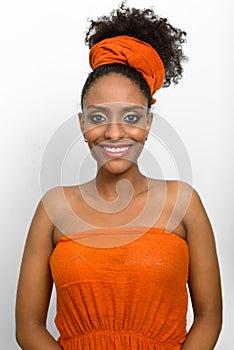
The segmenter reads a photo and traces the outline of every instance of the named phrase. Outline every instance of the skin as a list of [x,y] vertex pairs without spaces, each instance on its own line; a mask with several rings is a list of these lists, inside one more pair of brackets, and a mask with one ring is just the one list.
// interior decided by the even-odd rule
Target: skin
[[[222,318],[222,302],[220,276],[213,231],[208,217],[198,194],[190,185],[177,181],[166,181],[150,179],[144,176],[139,170],[137,163],[138,152],[133,153],[133,159],[111,159],[103,164],[97,158],[97,175],[95,179],[81,186],[73,186],[52,189],[47,192],[38,204],[28,234],[23,257],[19,279],[16,304],[16,335],[19,345],[26,350],[46,349],[51,350],[61,349],[57,343],[46,329],[46,320],[53,282],[49,266],[49,258],[59,238],[66,234],[82,231],[88,227],[82,226],[85,221],[90,227],[103,226],[121,226],[137,219],[143,211],[142,224],[149,223],[153,226],[163,228],[176,234],[188,242],[190,256],[189,287],[194,313],[194,321],[185,341],[182,350],[210,350],[214,348],[221,328]],[[84,100],[84,107],[115,102],[131,103],[143,106],[147,105],[146,98],[136,85],[127,78],[120,75],[114,74],[100,78],[92,85]],[[151,125],[152,117],[149,113],[144,128],[130,127],[122,123],[112,122],[88,129],[84,114],[79,115],[81,129],[91,150],[103,143],[115,145],[119,143],[139,145],[143,147]],[[67,208],[67,202],[76,216],[76,220],[72,217],[70,212]],[[99,202],[104,212],[98,211],[96,206]],[[107,213],[105,205],[114,210]],[[85,242],[94,245],[98,242]],[[142,210],[146,206],[147,211]]]

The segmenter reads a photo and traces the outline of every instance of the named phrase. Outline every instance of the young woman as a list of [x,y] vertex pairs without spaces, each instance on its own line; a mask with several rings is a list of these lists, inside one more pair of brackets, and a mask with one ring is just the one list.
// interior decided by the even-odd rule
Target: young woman
[[[128,9],[122,4],[117,10],[92,22],[86,36],[86,42],[90,48],[90,64],[93,70],[86,80],[81,97],[82,111],[79,116],[81,130],[93,156],[97,163],[97,175],[93,180],[78,186],[55,187],[44,195],[37,207],[28,234],[19,279],[16,308],[16,321],[17,341],[24,350],[128,349],[155,350],[210,350],[214,348],[221,330],[222,308],[220,277],[214,237],[211,225],[197,192],[189,185],[180,181],[166,181],[148,178],[139,171],[138,158],[149,135],[153,116],[150,109],[155,100],[153,95],[159,88],[167,86],[181,78],[184,56],[181,47],[186,34],[170,25],[167,20],[159,17],[151,10]],[[56,341],[46,329],[46,320],[53,282],[55,283],[57,295],[57,315],[55,321],[61,337]],[[190,329],[186,331],[187,295],[187,284],[190,292],[195,319]]]

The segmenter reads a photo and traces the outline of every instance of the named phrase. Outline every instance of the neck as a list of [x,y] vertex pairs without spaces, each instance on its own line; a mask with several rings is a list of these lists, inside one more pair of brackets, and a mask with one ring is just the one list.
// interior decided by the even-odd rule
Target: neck
[[108,201],[112,201],[118,198],[120,195],[124,197],[128,196],[134,196],[142,192],[147,189],[148,185],[147,179],[139,170],[138,166],[136,164],[135,166],[123,173],[119,174],[113,174],[102,168],[99,169],[95,181],[95,185],[97,190],[99,194],[104,199]]

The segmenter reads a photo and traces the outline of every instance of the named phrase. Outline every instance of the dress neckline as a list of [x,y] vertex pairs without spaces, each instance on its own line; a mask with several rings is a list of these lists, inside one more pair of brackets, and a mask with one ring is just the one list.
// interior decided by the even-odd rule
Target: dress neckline
[[[128,227],[112,227],[98,228],[77,232],[71,234],[65,235],[59,238],[55,246],[55,248],[61,243],[71,241],[78,245],[92,249],[96,249],[94,250],[100,249],[104,250],[111,249],[116,249],[129,246],[143,239],[148,234],[156,231],[157,236],[158,235],[162,234],[170,236],[182,242],[187,246],[187,243],[185,239],[181,237],[173,231],[169,231],[165,229],[157,227],[135,226],[130,226]],[[118,245],[102,247],[91,245],[85,243],[77,242],[76,237],[86,234],[97,234],[98,232],[103,233],[110,230],[121,231],[125,230],[126,232],[139,230],[144,232],[138,236],[138,237],[128,242]]]

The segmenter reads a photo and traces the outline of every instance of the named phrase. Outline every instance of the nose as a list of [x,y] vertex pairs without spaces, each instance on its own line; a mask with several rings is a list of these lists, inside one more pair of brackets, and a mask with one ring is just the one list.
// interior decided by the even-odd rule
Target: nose
[[112,122],[106,125],[105,133],[105,137],[106,139],[117,140],[125,137],[125,133],[124,126],[122,123]]

